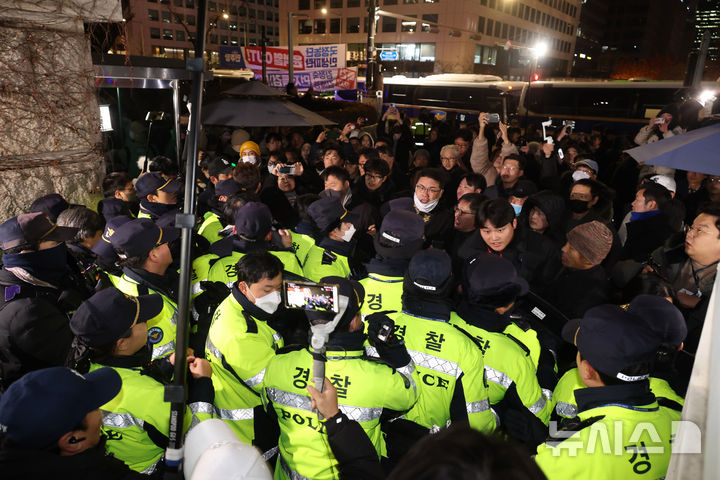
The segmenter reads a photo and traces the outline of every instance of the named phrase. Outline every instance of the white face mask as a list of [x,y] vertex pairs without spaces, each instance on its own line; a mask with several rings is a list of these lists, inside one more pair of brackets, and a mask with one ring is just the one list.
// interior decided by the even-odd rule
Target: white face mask
[[573,172],[572,177],[573,181],[577,181],[583,179],[589,179],[590,175],[586,172],[581,170],[577,170]]
[[267,168],[269,173],[272,175],[276,165],[272,164],[268,164]]
[[349,228],[345,231],[342,233],[342,237],[341,237],[344,242],[350,242],[356,231],[356,228],[351,224]]
[[414,194],[414,204],[417,209],[418,210],[423,213],[428,213],[434,209],[438,205],[440,198],[437,199],[424,204],[420,202],[419,198],[418,198],[417,194]]
[[[276,311],[280,304],[282,300],[280,292],[274,291],[262,297],[255,297],[255,305],[267,313],[272,315]],[[248,292],[254,296],[248,287]]]
[[257,164],[257,156],[253,155],[245,155],[241,157],[243,163],[249,163],[254,165]]

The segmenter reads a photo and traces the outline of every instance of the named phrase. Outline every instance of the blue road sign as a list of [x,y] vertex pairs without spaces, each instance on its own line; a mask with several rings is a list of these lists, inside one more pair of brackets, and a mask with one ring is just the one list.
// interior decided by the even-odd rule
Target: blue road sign
[[395,50],[391,50],[393,51],[387,50],[389,51],[381,51],[380,54],[380,59],[384,61],[393,61],[398,60],[398,52]]

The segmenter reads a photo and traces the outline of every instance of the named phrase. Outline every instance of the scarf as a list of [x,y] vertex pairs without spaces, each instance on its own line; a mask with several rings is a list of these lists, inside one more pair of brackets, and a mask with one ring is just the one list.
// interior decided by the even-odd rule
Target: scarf
[[[66,243],[61,243],[56,246],[48,249],[23,253],[11,254],[6,254],[2,256],[2,261],[6,269],[22,280],[28,283],[40,286],[50,286],[58,288],[67,282],[67,278],[70,273],[68,262],[68,255]],[[40,280],[40,282],[33,281]]]

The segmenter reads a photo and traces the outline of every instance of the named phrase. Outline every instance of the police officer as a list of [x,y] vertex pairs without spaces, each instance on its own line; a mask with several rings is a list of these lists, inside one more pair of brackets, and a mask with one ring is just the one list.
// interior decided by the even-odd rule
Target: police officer
[[151,172],[141,175],[137,180],[135,186],[140,203],[138,218],[145,218],[156,219],[170,211],[177,210],[177,193],[181,190],[182,186],[181,182],[173,178],[167,179],[159,172]]
[[148,341],[152,347],[152,359],[168,356],[175,350],[175,342],[177,319],[176,287],[177,277],[170,272],[168,268],[174,261],[168,244],[178,238],[180,234],[179,229],[172,227],[161,228],[148,218],[137,218],[129,221],[121,225],[110,238],[113,247],[119,256],[123,274],[114,286],[127,295],[135,296],[158,292],[163,298],[163,308],[157,316],[148,320]]
[[410,258],[422,247],[425,224],[419,216],[407,211],[395,210],[386,214],[379,230],[374,237],[373,241],[377,255],[366,266],[369,275],[360,281],[365,291],[365,299],[361,311],[364,315],[381,311],[400,311],[403,288],[403,280]]
[[193,294],[198,295],[202,290],[201,282],[207,280],[211,282],[221,282],[231,288],[237,279],[236,264],[242,256],[250,252],[261,251],[268,251],[280,259],[283,265],[283,269],[297,276],[303,276],[303,271],[291,247],[291,236],[286,230],[279,230],[278,235],[283,243],[281,248],[274,246],[270,241],[271,237],[272,218],[269,208],[264,204],[257,202],[248,202],[236,212],[233,234],[211,245],[209,253],[198,258],[193,262],[192,285]]
[[209,210],[203,216],[202,221],[198,228],[198,234],[206,239],[211,244],[223,238],[219,232],[224,228],[222,208],[228,197],[242,190],[242,187],[231,178],[223,180],[217,182],[214,187],[214,194],[209,201]]
[[[402,295],[402,313],[389,315],[395,322],[395,335],[404,342],[417,369],[422,392],[416,405],[404,417],[434,431],[453,422],[468,422],[476,430],[492,432],[497,424],[490,408],[488,388],[485,378],[483,354],[470,337],[449,324],[452,312],[450,295],[455,285],[452,275],[451,259],[443,250],[431,249],[417,252],[410,261],[404,281],[404,291]],[[425,228],[421,221],[419,229]]]
[[[93,371],[107,367],[113,368],[122,378],[122,390],[114,399],[109,399],[100,407],[103,413],[103,427],[108,436],[106,447],[108,453],[123,461],[133,470],[149,474],[161,467],[166,446],[170,420],[170,405],[164,401],[166,379],[159,365],[150,363],[151,352],[147,345],[148,331],[147,321],[155,317],[163,309],[163,298],[157,294],[132,297],[124,294],[113,286],[95,294],[80,306],[71,319],[70,326],[75,336],[73,356],[77,369],[82,372]],[[190,356],[188,360],[192,386],[183,429],[188,430],[191,422],[210,417],[213,413],[213,395],[210,364],[205,360]]]
[[342,205],[340,199],[332,197],[326,197],[313,202],[308,208],[308,214],[317,233],[316,240],[316,245],[310,248],[303,269],[306,277],[316,282],[326,276],[350,277],[352,271],[351,264],[356,245],[355,234],[355,227],[348,217],[348,212]]
[[[403,344],[392,339],[392,322],[385,315],[375,314],[369,317],[369,336],[380,356],[396,368],[366,359],[363,345],[365,338],[359,312],[363,296],[362,286],[357,282],[338,277],[322,277],[321,283],[338,284],[339,296],[347,298],[347,308],[339,311],[339,321],[326,346],[326,358],[325,375],[336,388],[341,410],[349,418],[359,422],[374,445],[379,455],[385,455],[385,443],[380,427],[381,418],[396,416],[408,411],[418,399],[417,374]],[[275,472],[275,479],[297,478],[338,479],[338,464],[329,447],[325,427],[311,408],[311,399],[306,387],[312,383],[313,353],[310,347],[276,355],[270,360],[265,371],[263,390],[263,401],[267,410],[276,414],[280,428],[279,457]],[[332,318],[336,314],[307,311],[310,322]]]
[[[680,311],[671,303],[662,297],[642,294],[636,297],[627,307],[627,311],[634,313],[643,319],[648,329],[658,332],[662,339],[662,344],[659,349],[653,367],[649,381],[651,390],[656,397],[661,408],[666,409],[673,416],[673,420],[680,420],[684,399],[674,388],[677,373],[674,368],[674,359],[682,347],[687,333],[687,325]],[[574,394],[577,389],[584,388],[584,384],[577,368],[572,368],[561,377],[553,394],[554,411],[552,416],[563,423],[577,415],[577,405]]]
[[251,444],[256,436],[255,421],[261,421],[260,392],[267,365],[278,349],[284,346],[284,338],[271,326],[281,302],[280,290],[282,283],[283,264],[277,257],[266,251],[258,251],[243,255],[237,263],[237,282],[232,286],[231,293],[218,307],[214,314],[206,343],[206,357],[214,368],[213,381],[216,393],[215,402],[218,416],[232,428],[241,440]]
[[664,339],[656,331],[647,327],[642,317],[613,305],[601,305],[588,310],[582,319],[568,322],[563,330],[563,338],[578,347],[577,360],[579,375],[585,387],[575,391],[579,414],[555,438],[539,446],[535,460],[549,479],[593,478],[604,479],[631,478],[662,478],[666,475],[671,453],[672,414],[660,407],[649,386],[650,367]]
[[77,229],[68,227],[58,227],[42,212],[18,215],[0,225],[0,243],[3,265],[0,273],[0,391],[29,371],[48,367],[62,365],[73,337],[67,325],[67,315],[81,303],[83,297],[68,281],[67,250],[64,241],[72,239],[76,235]]
[[116,285],[119,281],[122,275],[122,268],[118,264],[119,257],[115,251],[110,240],[120,226],[133,219],[128,216],[117,216],[110,219],[106,224],[100,239],[91,249],[95,255],[95,264],[98,268],[97,274],[98,290],[109,286]]
[[[551,410],[549,402],[552,393],[544,394],[537,379],[537,365],[533,359],[532,350],[520,339],[507,331],[517,330],[511,314],[513,300],[527,291],[527,282],[519,276],[509,261],[487,254],[481,254],[466,264],[462,287],[462,298],[457,308],[457,316],[452,319],[453,324],[473,337],[484,356],[486,376],[490,386],[490,400],[500,419],[500,425],[513,437],[533,448],[545,438]],[[536,337],[532,348],[540,350]]]
[[105,439],[100,430],[102,416],[98,408],[116,396],[121,389],[121,380],[118,374],[110,368],[102,368],[82,376],[66,367],[54,367],[28,373],[9,388],[0,401],[0,468],[4,480],[23,480],[31,478],[101,478],[111,480],[139,480],[147,477],[131,470],[119,459],[105,454]]

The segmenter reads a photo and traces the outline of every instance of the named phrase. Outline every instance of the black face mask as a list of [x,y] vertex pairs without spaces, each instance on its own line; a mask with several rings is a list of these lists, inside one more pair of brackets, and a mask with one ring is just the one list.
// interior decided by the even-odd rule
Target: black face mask
[[568,200],[568,208],[574,213],[586,213],[589,209],[589,203],[588,201],[573,199]]

